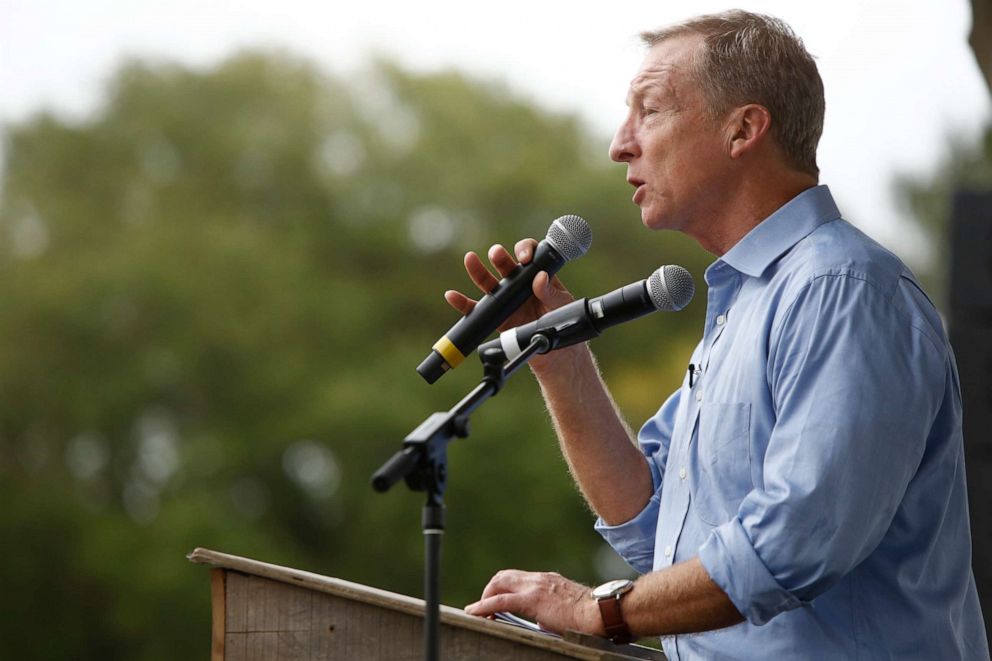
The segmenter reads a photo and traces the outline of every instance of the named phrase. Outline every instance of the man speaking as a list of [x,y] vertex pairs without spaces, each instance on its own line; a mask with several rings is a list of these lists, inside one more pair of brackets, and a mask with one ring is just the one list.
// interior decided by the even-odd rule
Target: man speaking
[[[896,257],[843,220],[826,186],[819,186],[815,152],[824,121],[823,87],[814,61],[787,25],[768,16],[735,11],[695,18],[643,36],[649,50],[627,93],[628,113],[610,145],[611,159],[625,164],[644,226],[685,232],[718,258],[705,272],[708,294],[705,327],[683,384],[640,429],[635,444],[600,377],[592,353],[582,344],[537,357],[531,362],[552,416],[564,456],[585,498],[600,517],[596,528],[641,575],[636,582],[614,581],[593,590],[554,574],[506,570],[495,575],[468,612],[483,616],[507,610],[535,619],[550,630],[576,629],[622,640],[658,634],[670,659],[989,659],[989,652],[972,573],[958,380],[954,359],[938,314],[912,274]],[[503,325],[520,325],[573,300],[561,283],[542,274],[533,281],[534,297]],[[501,276],[532,257],[535,241],[518,242],[514,257],[497,245],[488,257]],[[482,292],[492,291],[498,279],[470,252],[465,269]],[[445,297],[462,314],[471,310],[473,299],[451,290]]]

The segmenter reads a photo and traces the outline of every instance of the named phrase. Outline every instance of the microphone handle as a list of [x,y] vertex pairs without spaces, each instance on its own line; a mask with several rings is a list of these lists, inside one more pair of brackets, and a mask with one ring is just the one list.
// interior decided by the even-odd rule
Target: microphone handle
[[589,309],[597,329],[601,332],[615,325],[625,323],[657,311],[659,306],[652,298],[648,289],[648,280],[644,279],[617,289],[597,298],[590,300]]
[[432,384],[447,369],[456,367],[485,339],[532,295],[532,282],[539,272],[546,271],[550,277],[557,273],[567,261],[545,240],[538,243],[532,260],[524,265],[519,265],[498,283],[492,291],[481,298],[472,311],[461,319],[434,345],[432,353],[417,370]]
[[535,334],[541,334],[548,338],[550,345],[548,351],[569,346],[597,337],[606,329],[657,311],[657,306],[650,296],[646,279],[625,286],[593,299],[583,298],[551,311],[534,321],[502,334],[499,339],[485,345],[500,345],[507,359],[511,359],[530,343]]
[[[593,321],[589,309],[589,299],[581,298],[547,313],[534,321],[502,334],[499,339],[492,342],[501,344],[507,358],[512,359],[538,334],[544,335],[549,341],[548,351],[596,337],[600,334]],[[515,341],[516,347],[511,342]]]

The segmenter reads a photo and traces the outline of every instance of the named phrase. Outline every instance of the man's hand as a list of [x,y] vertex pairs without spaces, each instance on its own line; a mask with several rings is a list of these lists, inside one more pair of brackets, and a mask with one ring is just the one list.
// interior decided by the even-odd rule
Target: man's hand
[[[551,310],[571,302],[574,298],[556,277],[550,280],[544,271],[534,279],[533,288],[535,296],[530,299],[500,327],[501,331],[530,322]],[[505,277],[520,263],[525,264],[531,262],[538,241],[532,239],[523,239],[516,244],[514,250],[516,259],[501,245],[493,245],[488,252],[489,260],[501,277]],[[471,280],[483,294],[489,293],[498,283],[499,279],[491,273],[476,253],[468,252],[464,260],[465,268]],[[447,290],[444,295],[447,302],[460,313],[467,314],[475,307],[477,301],[462,293],[454,290]]]
[[[547,272],[541,272],[535,278],[532,284],[533,295],[498,328],[499,332],[531,322],[550,311],[572,302],[574,298],[557,277],[549,279]],[[529,238],[518,241],[514,248],[516,259],[501,245],[493,245],[488,252],[490,262],[501,277],[505,277],[520,263],[525,264],[530,262],[538,244],[536,240]],[[493,290],[500,281],[482,262],[476,252],[468,252],[464,259],[465,269],[473,283],[484,295]],[[456,290],[449,290],[444,293],[445,301],[461,314],[467,315],[475,306],[478,301]],[[557,358],[546,355],[534,355],[529,362],[529,366],[537,371],[550,366]],[[575,352],[576,348],[572,347],[559,352],[558,360]]]
[[497,612],[506,611],[534,620],[544,629],[560,634],[570,630],[602,636],[605,632],[597,603],[591,596],[591,588],[569,580],[556,573],[543,572],[539,573],[514,570],[504,570],[497,573],[490,581],[484,590],[481,599],[465,608],[466,613],[481,616],[489,616]]

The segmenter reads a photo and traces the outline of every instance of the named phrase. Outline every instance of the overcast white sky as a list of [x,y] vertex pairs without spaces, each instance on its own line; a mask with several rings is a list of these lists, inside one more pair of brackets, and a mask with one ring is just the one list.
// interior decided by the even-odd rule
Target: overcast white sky
[[848,218],[917,264],[924,249],[911,236],[889,189],[895,172],[925,172],[938,161],[950,132],[974,136],[990,113],[990,98],[966,41],[971,19],[968,0],[836,0],[816,3],[778,0],[732,4],[707,0],[687,2],[629,0],[615,4],[505,0],[499,4],[448,0],[412,2],[212,0],[0,0],[0,123],[14,122],[45,106],[69,115],[85,115],[100,98],[103,84],[123,55],[168,58],[206,67],[243,47],[276,46],[314,58],[334,73],[347,74],[360,69],[371,52],[386,53],[416,71],[452,66],[501,80],[548,107],[579,112],[597,132],[608,136],[623,115],[626,86],[642,57],[635,34],[687,16],[736,6],[777,15],[791,23],[817,58],[826,87],[827,119],[820,151],[821,181],[829,184]]

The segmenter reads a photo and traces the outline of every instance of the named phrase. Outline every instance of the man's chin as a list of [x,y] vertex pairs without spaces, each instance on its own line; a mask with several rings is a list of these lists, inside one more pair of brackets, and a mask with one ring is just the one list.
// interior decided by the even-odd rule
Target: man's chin
[[654,216],[647,207],[641,206],[639,210],[642,223],[645,227],[650,228],[652,227],[654,220]]
[[652,210],[648,208],[641,208],[641,220],[644,227],[654,230],[666,229],[670,229],[669,225],[666,222],[665,217],[656,211],[652,212]]
[[640,210],[642,225],[648,229],[657,230],[685,231],[687,219],[681,216],[677,216],[664,208],[660,208],[657,205],[653,206],[642,206]]

